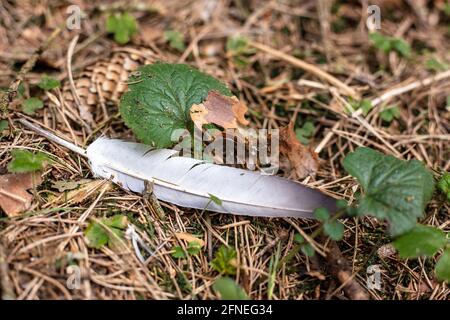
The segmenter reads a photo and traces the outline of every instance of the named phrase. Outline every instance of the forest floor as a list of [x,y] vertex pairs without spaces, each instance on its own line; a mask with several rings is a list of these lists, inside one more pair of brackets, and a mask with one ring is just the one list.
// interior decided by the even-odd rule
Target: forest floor
[[[106,30],[105,21],[110,12],[124,10],[135,16],[140,27],[126,47],[155,49],[169,60],[189,64],[226,82],[236,96],[248,105],[250,126],[254,128],[280,128],[293,121],[302,141],[318,153],[321,165],[316,175],[300,180],[287,168],[279,173],[351,203],[360,191],[356,182],[342,167],[342,159],[359,146],[366,146],[405,160],[418,159],[435,172],[450,171],[450,10],[445,1],[370,1],[381,8],[380,34],[401,39],[408,44],[408,48],[383,52],[369,39],[367,1],[242,1],[224,0],[174,1],[170,0],[145,2],[74,1],[85,13],[79,29],[66,29],[68,3],[57,1],[0,1],[0,88],[7,89],[21,75],[21,93],[9,104],[6,118],[8,126],[0,133],[0,174],[6,174],[12,150],[21,149],[43,152],[55,160],[42,172],[43,183],[33,191],[33,201],[26,212],[13,217],[0,213],[0,280],[3,298],[40,299],[217,299],[213,284],[220,274],[211,264],[222,244],[236,251],[236,257],[231,261],[237,272],[232,277],[252,299],[350,299],[343,289],[347,284],[334,276],[328,263],[319,253],[310,258],[298,251],[284,264],[274,268],[274,257],[281,260],[294,250],[296,234],[311,234],[317,226],[316,220],[255,218],[186,209],[129,192],[93,177],[85,160],[22,127],[16,120],[23,117],[37,122],[83,147],[100,135],[132,139],[132,134],[117,115],[118,105],[106,104],[93,110],[94,122],[86,129],[77,111],[55,106],[55,101],[62,97],[60,89],[44,91],[36,87],[45,73],[68,84],[68,74],[76,74],[101,58],[106,58],[119,46]],[[433,274],[434,258],[402,260],[390,245],[385,222],[370,217],[342,219],[346,233],[338,245],[350,268],[353,278],[372,299],[449,299],[449,285],[437,281]],[[91,219],[123,214],[155,254],[143,264],[137,259],[131,241],[125,238],[123,250],[118,251],[106,246],[96,249],[88,247],[84,233]],[[427,207],[424,222],[448,232],[450,204],[438,194]],[[177,247],[187,248],[186,234],[200,238],[203,245],[199,253],[180,258],[173,254]],[[43,108],[26,115],[22,108],[23,100],[36,96],[44,102]],[[350,97],[372,102],[370,110],[348,110]],[[32,68],[22,75],[18,72],[39,48],[45,49]],[[241,51],[228,40],[237,35],[252,40],[251,45]],[[367,287],[373,269],[380,282],[378,287]],[[311,241],[326,255],[329,242]],[[306,62],[314,68],[306,71],[298,61]],[[327,81],[327,74],[338,80],[335,84]],[[67,67],[67,54],[71,57],[71,71]],[[79,35],[76,46],[71,48],[71,41]],[[52,33],[59,28],[60,32],[51,40]],[[51,38],[48,48],[41,48]]]

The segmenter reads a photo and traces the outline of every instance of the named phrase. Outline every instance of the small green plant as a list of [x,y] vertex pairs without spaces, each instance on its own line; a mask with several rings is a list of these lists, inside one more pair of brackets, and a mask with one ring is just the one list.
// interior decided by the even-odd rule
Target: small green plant
[[220,277],[215,281],[213,285],[213,289],[219,294],[222,300],[247,300],[249,299],[247,295],[243,289],[232,279],[228,277]]
[[236,274],[236,263],[237,253],[235,249],[231,247],[229,247],[222,245],[215,254],[215,258],[210,263],[212,268],[218,272],[223,275],[232,275]]
[[244,67],[249,64],[248,57],[252,55],[256,52],[255,49],[251,48],[249,44],[249,40],[245,37],[241,36],[234,36],[227,39],[226,47],[227,55],[232,58],[234,63],[239,67]]
[[181,246],[176,246],[174,247],[174,251],[172,253],[172,257],[179,259],[187,258],[186,252],[189,255],[196,255],[200,253],[201,251],[201,244],[197,241],[192,241],[190,242],[189,242],[185,252]]
[[114,36],[114,40],[119,44],[125,44],[129,42],[132,36],[136,34],[138,30],[138,25],[135,17],[127,12],[119,13],[114,13],[108,16],[106,22],[106,29],[108,33],[112,33]]
[[450,65],[446,63],[442,62],[435,58],[430,58],[425,61],[425,68],[431,71],[437,72],[444,71],[450,68]]
[[344,234],[344,229],[345,231],[344,225],[339,221],[331,218],[329,211],[325,208],[319,208],[314,211],[314,215],[317,219],[323,223],[323,227],[325,234],[329,236],[332,240],[338,241],[341,240]]
[[60,81],[52,77],[45,75],[44,75],[38,84],[39,88],[43,89],[44,90],[49,90],[54,89],[60,87]]
[[178,31],[172,30],[168,30],[164,32],[164,39],[169,43],[170,47],[179,51],[182,52],[186,49],[185,44],[185,42],[183,34]]
[[313,135],[315,131],[315,127],[313,122],[310,121],[306,121],[302,126],[302,127],[295,129],[295,133],[297,138],[301,143],[305,145],[309,144],[309,140]]
[[369,39],[371,40],[375,47],[384,53],[388,53],[394,51],[404,57],[411,57],[411,48],[409,44],[404,40],[400,38],[385,36],[379,33],[375,32],[369,34]]
[[34,172],[43,169],[46,164],[50,161],[50,158],[46,155],[44,153],[38,152],[34,154],[27,150],[16,149],[11,152],[12,158],[11,162],[7,166],[8,171],[12,173],[21,173]]
[[22,108],[23,112],[29,115],[31,115],[35,113],[38,110],[42,108],[43,108],[44,104],[43,103],[40,99],[35,97],[31,97],[23,101],[22,106]]
[[9,126],[8,121],[6,120],[0,120],[0,138],[2,135],[3,131],[5,131]]
[[349,104],[351,108],[347,108],[353,110],[347,110],[347,114],[348,112],[350,114],[359,109],[361,109],[362,112],[365,117],[373,107],[371,101],[367,99],[357,100],[350,99],[349,102]]
[[84,234],[87,241],[88,247],[99,249],[105,245],[107,245],[113,249],[117,247],[119,240],[124,238],[125,230],[128,224],[128,218],[124,215],[115,215],[109,218],[103,218],[97,221],[91,221],[89,225],[85,230]]
[[395,105],[390,105],[386,107],[379,113],[381,119],[386,122],[389,123],[391,123],[394,119],[398,119],[400,116],[400,109]]

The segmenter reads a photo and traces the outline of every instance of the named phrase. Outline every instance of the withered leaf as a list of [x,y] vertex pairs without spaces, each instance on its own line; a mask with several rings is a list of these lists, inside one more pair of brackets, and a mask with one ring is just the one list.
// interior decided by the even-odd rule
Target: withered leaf
[[199,246],[202,247],[205,245],[205,241],[189,233],[182,232],[178,232],[174,235],[179,239],[184,240],[189,243],[192,242],[198,242]]
[[39,185],[42,181],[40,174],[36,173],[22,173],[20,174],[17,173],[13,174],[0,175],[0,206],[9,217],[14,217],[29,209],[31,205],[33,197],[27,190],[31,189],[35,186]]
[[208,94],[204,102],[200,104],[193,104],[190,110],[191,119],[196,125],[196,126],[201,128],[205,124],[214,124],[226,129],[236,129],[240,125],[248,126],[249,121],[245,119],[245,114],[249,108],[235,96],[229,97],[223,95],[216,91],[212,90]]
[[294,123],[290,122],[288,126],[280,128],[280,153],[287,157],[292,167],[294,168],[296,176],[300,179],[305,177],[309,175],[314,177],[319,167],[319,159],[316,153],[312,149],[301,144],[298,140],[294,131]]

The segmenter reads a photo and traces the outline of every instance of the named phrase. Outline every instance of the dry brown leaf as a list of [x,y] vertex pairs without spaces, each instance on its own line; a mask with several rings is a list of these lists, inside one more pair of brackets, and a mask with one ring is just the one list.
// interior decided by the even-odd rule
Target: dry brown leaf
[[[57,197],[51,201],[51,204],[61,204],[63,203],[71,205],[77,204],[82,202],[88,198],[96,194],[101,191],[100,187],[105,184],[105,180],[88,180],[88,182],[81,184],[79,188],[62,194]],[[109,189],[112,188],[112,184],[110,182],[106,182],[107,186],[104,186]]]
[[290,122],[288,126],[280,128],[280,153],[284,155],[288,158],[291,165],[295,170],[296,176],[300,179],[310,175],[310,176],[314,176],[316,174],[319,167],[319,159],[316,153],[309,147],[304,146],[298,140],[295,134],[294,129],[294,123]]
[[223,95],[216,91],[210,91],[207,96],[205,101],[200,104],[193,104],[190,111],[191,118],[197,127],[201,128],[205,124],[214,124],[226,129],[236,129],[240,125],[248,126],[249,121],[245,119],[245,114],[248,110],[247,106],[236,97],[235,96],[229,97]]
[[27,190],[31,189],[41,183],[42,181],[40,174],[34,173],[24,173],[22,174],[8,174],[0,176],[0,206],[9,217],[14,217],[27,210],[30,208],[33,197]]
[[197,242],[202,248],[205,244],[205,242],[201,239],[189,233],[182,232],[178,232],[174,235],[179,239],[184,240],[189,243],[194,241]]

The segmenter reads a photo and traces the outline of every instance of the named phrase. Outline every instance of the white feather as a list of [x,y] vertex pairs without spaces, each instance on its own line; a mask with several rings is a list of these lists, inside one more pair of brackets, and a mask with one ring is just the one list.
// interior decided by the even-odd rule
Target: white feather
[[[90,145],[86,151],[93,173],[97,176],[109,179],[128,190],[139,193],[143,193],[145,181],[153,183],[153,190],[157,198],[183,207],[202,209],[218,212],[257,216],[280,217],[300,217],[311,218],[313,210],[318,207],[323,206],[335,212],[335,201],[321,193],[297,183],[275,176],[262,175],[258,172],[251,171],[207,163],[200,160],[177,156],[177,151],[166,149],[150,150],[149,146],[137,143],[105,138],[99,138]],[[211,200],[211,194],[221,200],[220,205]]]

